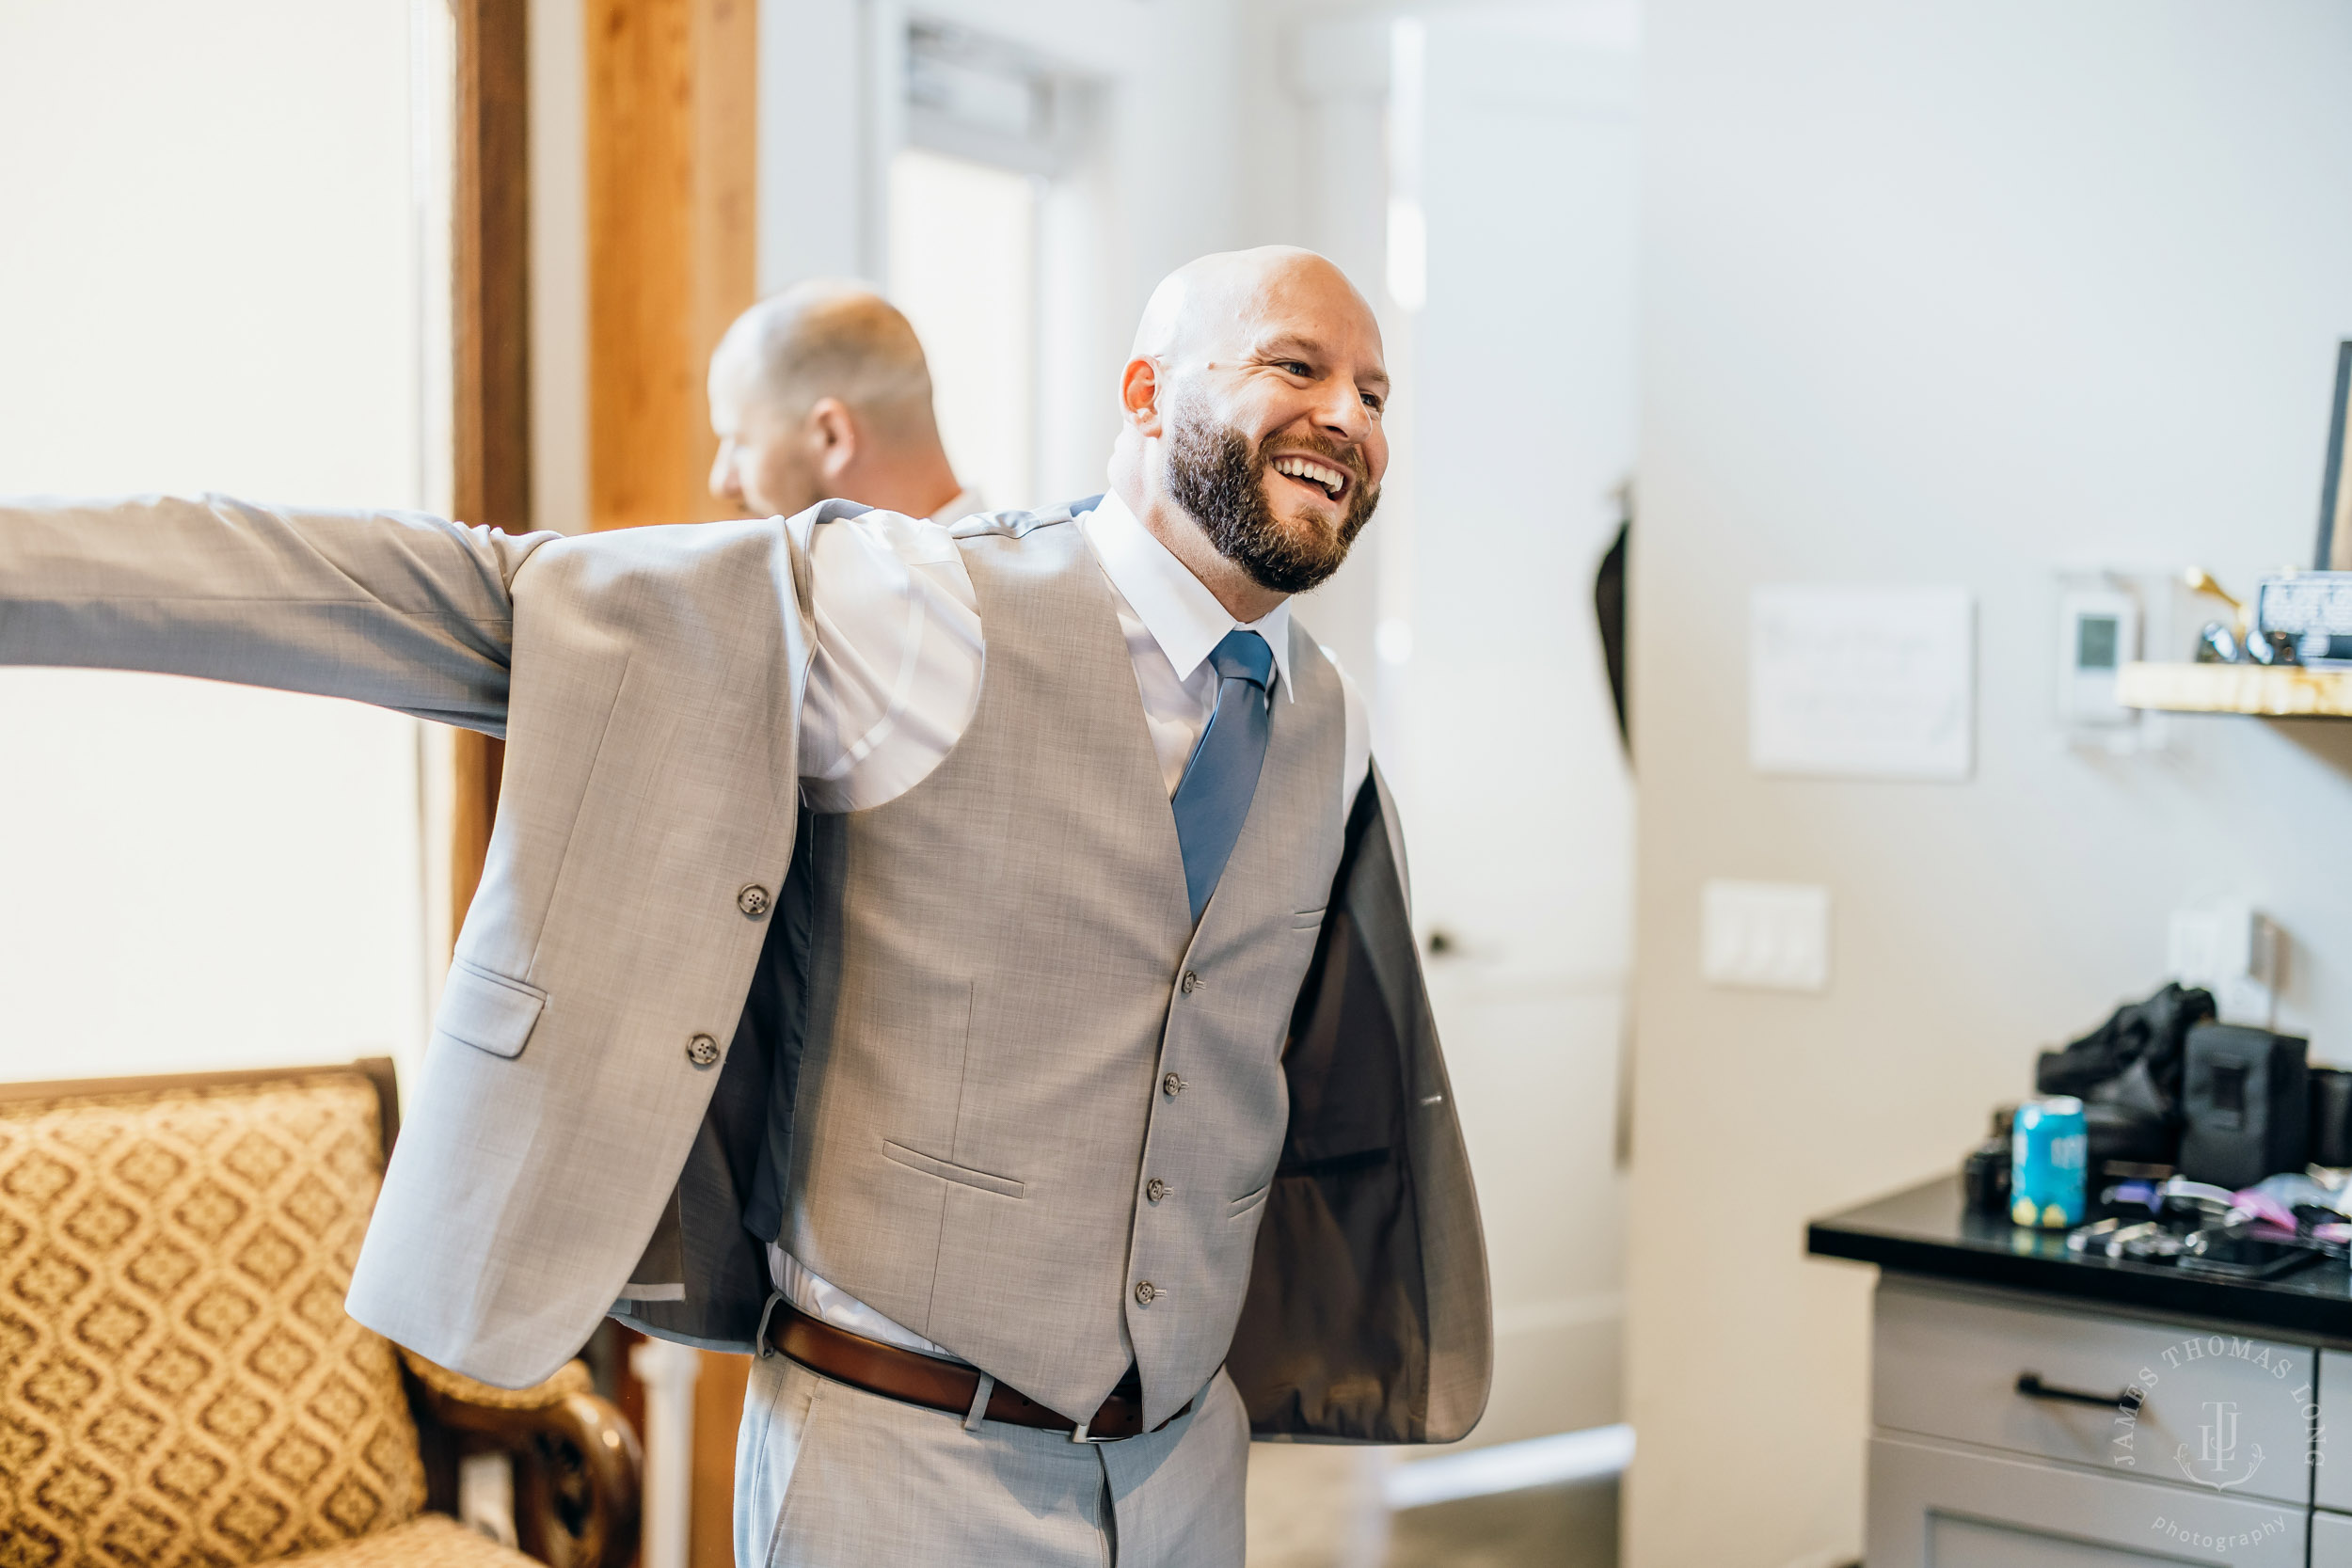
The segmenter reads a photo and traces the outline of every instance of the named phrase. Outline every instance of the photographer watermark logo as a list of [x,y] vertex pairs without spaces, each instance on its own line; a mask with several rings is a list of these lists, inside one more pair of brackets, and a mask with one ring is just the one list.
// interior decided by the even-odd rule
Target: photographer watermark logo
[[2201,1406],[2205,1418],[2199,1425],[2199,1441],[2193,1452],[2191,1445],[2185,1442],[2175,1448],[2174,1461],[2183,1475],[2191,1481],[2219,1489],[2236,1488],[2250,1481],[2263,1463],[2265,1454],[2258,1443],[2240,1444],[2240,1405],[2235,1400],[2205,1401]]
[[[2296,1445],[2317,1465],[2321,1434],[2312,1380],[2303,1358],[2283,1348],[2234,1336],[2206,1335],[2177,1340],[2141,1369],[2115,1403],[2109,1448],[2110,1463],[2175,1487],[2182,1481],[2226,1495],[2253,1483],[2267,1460],[2275,1460],[2266,1491],[2296,1484],[2274,1474],[2280,1464],[2292,1466]],[[2290,1533],[2284,1514],[2249,1516],[2236,1503],[2227,1514],[2201,1513],[2191,1520],[2160,1510],[2152,1519],[2152,1530],[2172,1544],[2220,1557],[2263,1546]]]
[[2165,1412],[2177,1437],[2169,1444],[2169,1467],[2190,1483],[2222,1492],[2244,1487],[2260,1472],[2268,1456],[2255,1431],[2303,1435],[2316,1465],[2318,1432],[2313,1386],[2297,1357],[2279,1347],[2235,1336],[2209,1335],[2187,1338],[2163,1349],[2153,1362],[2142,1367],[2118,1402],[2109,1456],[2116,1466],[2163,1473],[2150,1449],[2163,1451],[2143,1420],[2154,1391],[2170,1376],[2177,1398]]
[[2162,1516],[2153,1521],[2153,1529],[2177,1544],[2213,1554],[2225,1556],[2234,1550],[2257,1546],[2276,1538],[2285,1538],[2291,1527],[2284,1514],[2275,1514],[2242,1529],[2217,1531],[2199,1528]]

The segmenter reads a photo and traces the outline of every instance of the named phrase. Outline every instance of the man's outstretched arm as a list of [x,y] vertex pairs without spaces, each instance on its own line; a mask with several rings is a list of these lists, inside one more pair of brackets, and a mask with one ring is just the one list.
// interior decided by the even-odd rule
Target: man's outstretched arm
[[183,674],[352,699],[499,735],[504,732],[513,625],[512,582],[525,559],[555,534],[515,536],[407,513],[328,512],[262,506],[221,497],[143,497],[105,501],[30,499],[0,502],[0,664],[113,668]]

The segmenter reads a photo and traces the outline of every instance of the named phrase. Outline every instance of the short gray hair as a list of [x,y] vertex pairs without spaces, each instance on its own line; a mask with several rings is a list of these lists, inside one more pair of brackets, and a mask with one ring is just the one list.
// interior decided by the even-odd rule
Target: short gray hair
[[775,408],[796,416],[825,397],[836,398],[855,411],[895,424],[918,412],[927,423],[931,420],[932,385],[920,341],[905,316],[868,285],[852,280],[819,278],[797,283],[747,309],[730,327],[711,358],[714,379],[723,364],[741,363],[751,372],[745,384]]

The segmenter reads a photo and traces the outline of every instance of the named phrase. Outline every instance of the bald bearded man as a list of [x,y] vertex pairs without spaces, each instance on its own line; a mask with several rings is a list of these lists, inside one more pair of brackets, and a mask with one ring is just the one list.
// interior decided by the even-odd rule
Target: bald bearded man
[[549,1375],[608,1309],[657,1335],[756,1355],[738,1448],[737,1556],[741,1564],[1239,1564],[1247,1442],[1258,1437],[1394,1443],[1459,1438],[1484,1409],[1491,1334],[1478,1216],[1406,911],[1401,845],[1349,687],[1286,602],[1336,567],[1377,504],[1388,385],[1373,312],[1335,267],[1308,252],[1278,248],[1202,259],[1155,292],[1122,374],[1108,494],[1069,506],[943,523],[832,500],[787,519],[523,539],[412,515],[276,510],[215,498],[0,507],[0,661],[152,668],[354,697],[508,736],[506,784],[489,857],[347,1300],[354,1317],[446,1366],[515,1386]]
[[707,379],[710,416],[720,444],[708,483],[713,495],[753,516],[788,515],[836,497],[878,510],[950,522],[981,509],[980,498],[959,483],[939,437],[929,367],[918,338],[903,314],[864,284],[820,278],[797,284],[748,309],[733,324],[712,356]]

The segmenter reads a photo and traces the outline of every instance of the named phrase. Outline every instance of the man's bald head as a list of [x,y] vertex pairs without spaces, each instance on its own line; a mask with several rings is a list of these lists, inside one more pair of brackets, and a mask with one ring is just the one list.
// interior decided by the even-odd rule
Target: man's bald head
[[1141,317],[1121,385],[1125,420],[1113,458],[1113,483],[1131,509],[1243,620],[1256,619],[1286,594],[1313,586],[1334,571],[1375,508],[1388,454],[1380,416],[1390,388],[1377,321],[1369,304],[1336,266],[1317,254],[1287,245],[1204,256],[1171,274],[1154,291]]
[[1276,317],[1319,320],[1350,316],[1376,348],[1380,337],[1375,312],[1341,269],[1320,254],[1295,246],[1271,245],[1203,256],[1168,274],[1154,290],[1138,323],[1130,356],[1176,359],[1238,340]]
[[707,383],[712,420],[722,447],[710,479],[713,492],[754,512],[790,513],[837,494],[880,507],[923,515],[957,494],[935,427],[930,372],[920,342],[905,316],[866,284],[820,279],[800,283],[749,309],[732,325],[711,357]]
[[823,397],[836,397],[851,409],[880,417],[930,416],[932,390],[926,358],[917,337],[903,314],[870,288],[851,281],[818,279],[797,284],[750,308],[732,325],[713,355],[709,371],[713,399],[760,400],[778,412],[800,415]]

